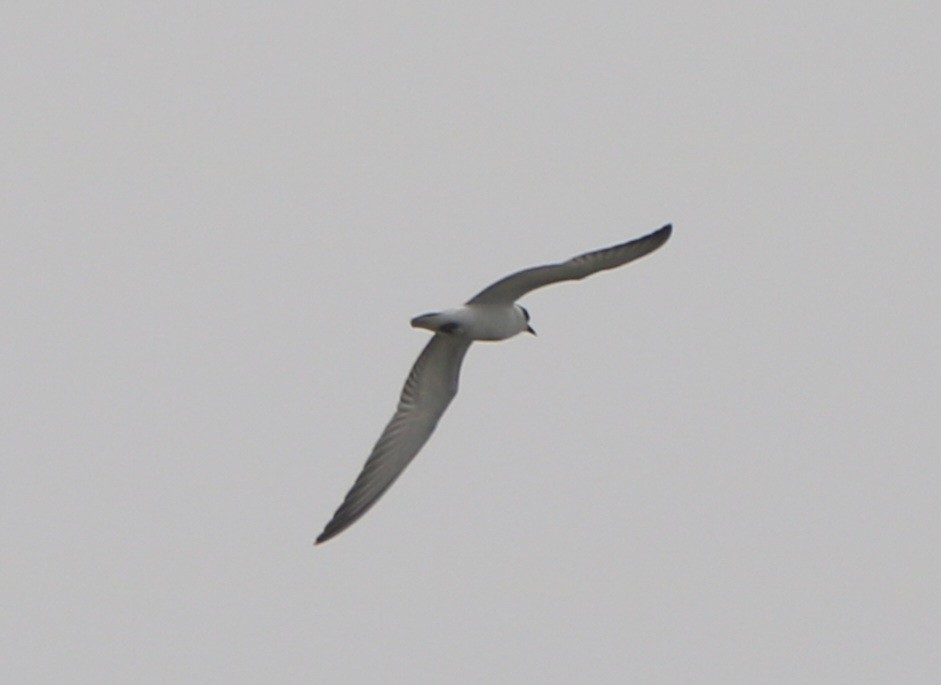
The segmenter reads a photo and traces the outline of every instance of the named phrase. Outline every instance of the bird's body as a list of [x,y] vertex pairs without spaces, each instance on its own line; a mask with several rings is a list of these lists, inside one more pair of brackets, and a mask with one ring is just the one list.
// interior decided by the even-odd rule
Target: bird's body
[[535,334],[529,323],[529,312],[515,301],[527,292],[556,282],[581,279],[599,271],[615,268],[654,251],[669,239],[672,228],[668,225],[637,240],[580,255],[561,263],[526,269],[499,280],[476,295],[461,307],[422,315],[412,319],[411,326],[430,330],[435,333],[413,366],[403,388],[395,414],[380,437],[356,481],[339,508],[318,538],[317,543],[323,542],[341,532],[361,517],[387,490],[419,451],[434,431],[438,421],[457,392],[461,363],[472,342],[505,340],[525,331]]
[[411,323],[413,327],[426,328],[433,331],[461,335],[476,341],[499,341],[507,339],[527,330],[528,326],[528,316],[525,309],[514,303],[508,304],[466,304],[461,307],[419,316],[412,319]]

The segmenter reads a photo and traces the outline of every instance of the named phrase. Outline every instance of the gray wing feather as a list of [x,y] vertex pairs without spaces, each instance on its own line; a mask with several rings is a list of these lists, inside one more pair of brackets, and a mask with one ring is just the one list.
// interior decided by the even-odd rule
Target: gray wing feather
[[492,304],[511,303],[532,290],[557,282],[582,279],[599,271],[612,269],[644,256],[655,250],[665,243],[671,234],[672,226],[668,225],[644,237],[611,247],[583,254],[560,263],[536,267],[517,272],[494,283],[473,297],[467,304]]
[[464,336],[436,333],[426,346],[413,366],[403,388],[395,414],[376,443],[361,472],[343,502],[316,541],[321,543],[343,531],[368,511],[393,483],[417,454],[433,432],[440,418],[457,392],[461,363],[472,341]]

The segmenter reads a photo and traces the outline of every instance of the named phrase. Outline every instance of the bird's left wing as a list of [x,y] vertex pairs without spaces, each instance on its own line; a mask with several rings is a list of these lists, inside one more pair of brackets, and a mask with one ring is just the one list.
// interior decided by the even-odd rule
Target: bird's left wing
[[672,226],[668,225],[646,236],[628,242],[576,256],[564,262],[531,268],[510,275],[492,284],[469,300],[467,304],[511,304],[528,292],[557,282],[572,280],[579,280],[599,271],[612,269],[649,254],[665,243],[671,234]]
[[360,474],[341,505],[315,542],[321,543],[340,533],[356,521],[384,494],[419,451],[434,431],[438,421],[457,392],[461,363],[472,341],[463,336],[437,332],[426,346],[413,366],[403,388],[395,414],[376,443]]

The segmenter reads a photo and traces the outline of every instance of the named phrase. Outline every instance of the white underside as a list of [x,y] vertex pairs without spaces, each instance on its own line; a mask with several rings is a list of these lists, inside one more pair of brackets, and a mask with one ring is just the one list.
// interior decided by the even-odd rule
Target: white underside
[[452,332],[477,341],[496,341],[508,339],[526,330],[528,323],[521,308],[514,304],[471,304],[437,313],[420,316],[412,320],[412,325],[434,331],[447,330],[448,324],[457,324],[457,329]]

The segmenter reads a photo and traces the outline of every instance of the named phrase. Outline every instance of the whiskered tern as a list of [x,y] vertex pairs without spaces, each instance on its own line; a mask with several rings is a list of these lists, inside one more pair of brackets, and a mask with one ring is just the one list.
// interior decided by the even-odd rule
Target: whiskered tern
[[431,330],[434,334],[417,359],[407,378],[395,413],[375,445],[362,470],[343,502],[316,541],[321,543],[339,534],[366,513],[396,480],[432,434],[439,420],[457,392],[461,363],[472,342],[505,340],[525,331],[534,334],[528,311],[515,301],[532,290],[563,281],[579,280],[599,271],[613,269],[653,252],[666,242],[673,230],[670,224],[646,236],[607,248],[583,254],[563,262],[526,269],[500,279],[480,292],[461,307],[417,316],[411,320],[411,326]]

